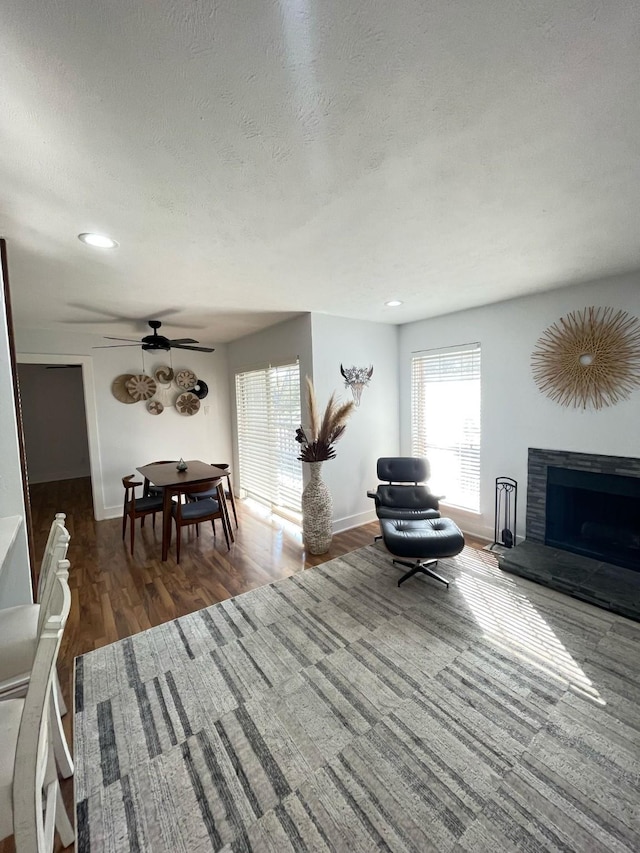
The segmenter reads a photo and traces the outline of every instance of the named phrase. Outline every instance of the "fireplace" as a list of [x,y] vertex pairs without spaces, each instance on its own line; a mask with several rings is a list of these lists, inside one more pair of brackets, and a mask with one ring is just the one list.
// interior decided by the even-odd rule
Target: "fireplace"
[[530,448],[528,466],[526,540],[499,559],[501,567],[640,621],[640,459]]
[[640,572],[640,478],[548,466],[547,473],[545,544]]

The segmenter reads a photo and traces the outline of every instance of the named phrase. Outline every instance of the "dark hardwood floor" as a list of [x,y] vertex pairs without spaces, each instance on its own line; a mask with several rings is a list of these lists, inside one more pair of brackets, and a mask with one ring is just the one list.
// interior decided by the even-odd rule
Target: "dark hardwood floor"
[[[86,478],[34,485],[30,489],[36,555],[42,555],[51,523],[56,512],[65,512],[67,527],[71,536],[69,551],[72,605],[60,652],[58,669],[67,707],[72,710],[73,661],[76,656],[270,582],[317,565],[371,543],[379,528],[375,522],[335,535],[329,553],[319,556],[306,555],[300,533],[293,525],[269,516],[238,501],[239,528],[235,530],[236,540],[228,552],[220,525],[215,541],[209,524],[201,525],[200,536],[196,537],[194,528],[184,528],[180,565],[175,561],[175,529],[168,561],[161,563],[161,515],[157,519],[154,531],[150,516],[143,527],[137,521],[134,555],[130,555],[128,541],[122,542],[122,518],[94,522],[90,480]],[[69,812],[73,816],[73,780],[62,782],[63,793]],[[68,713],[63,722],[71,745],[73,713]],[[0,853],[13,851],[12,840],[0,844]]]

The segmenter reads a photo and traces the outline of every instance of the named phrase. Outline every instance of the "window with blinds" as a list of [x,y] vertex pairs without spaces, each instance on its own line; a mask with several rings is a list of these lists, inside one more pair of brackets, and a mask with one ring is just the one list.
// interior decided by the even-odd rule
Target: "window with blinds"
[[301,512],[302,467],[297,458],[299,451],[295,438],[295,432],[301,421],[299,364],[295,363],[236,373],[236,387],[239,463],[239,485],[244,494],[266,505],[274,511],[288,514]]
[[443,494],[447,503],[476,511],[480,510],[481,366],[481,352],[479,342],[451,348],[414,353],[412,357],[412,408],[411,435],[413,455],[425,457],[430,461],[432,475],[429,487],[436,493]]

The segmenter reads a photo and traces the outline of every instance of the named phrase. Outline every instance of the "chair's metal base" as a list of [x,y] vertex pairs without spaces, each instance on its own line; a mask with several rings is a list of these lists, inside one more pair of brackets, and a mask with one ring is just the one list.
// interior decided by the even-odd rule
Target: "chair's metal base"
[[437,559],[424,560],[420,560],[412,562],[398,559],[393,559],[394,564],[410,567],[410,571],[404,574],[398,581],[398,586],[411,577],[418,573],[423,573],[445,584],[448,590],[449,582],[445,578],[433,571],[428,567],[437,565]]

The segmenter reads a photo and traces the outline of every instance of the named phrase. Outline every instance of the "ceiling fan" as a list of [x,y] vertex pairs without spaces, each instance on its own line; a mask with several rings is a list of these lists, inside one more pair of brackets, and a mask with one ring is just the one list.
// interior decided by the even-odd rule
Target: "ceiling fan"
[[112,345],[105,345],[92,348],[112,348],[130,346],[141,346],[144,351],[168,351],[172,349],[180,349],[212,353],[215,348],[199,346],[191,346],[199,342],[191,338],[171,339],[157,333],[163,323],[157,320],[151,320],[147,323],[153,331],[152,334],[147,335],[138,341],[131,339],[104,336],[107,340],[126,341],[127,343],[116,344]]

